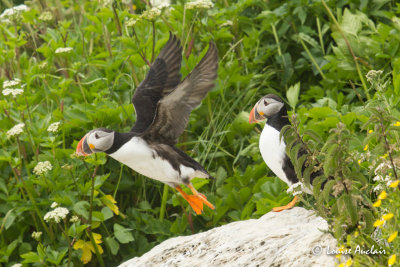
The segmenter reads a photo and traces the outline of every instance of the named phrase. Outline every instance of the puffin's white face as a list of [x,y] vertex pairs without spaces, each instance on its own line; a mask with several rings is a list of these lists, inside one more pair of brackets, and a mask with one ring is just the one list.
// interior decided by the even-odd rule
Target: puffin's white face
[[270,94],[261,98],[256,104],[252,110],[250,114],[249,121],[251,123],[255,122],[259,122],[265,119],[267,119],[271,117],[275,114],[279,112],[284,105],[283,101],[277,96],[275,95]]
[[79,143],[78,144],[77,149],[76,151],[78,155],[82,155],[85,156],[93,153],[100,152],[104,152],[111,148],[114,142],[114,132],[106,129],[99,128],[91,131],[83,137]]

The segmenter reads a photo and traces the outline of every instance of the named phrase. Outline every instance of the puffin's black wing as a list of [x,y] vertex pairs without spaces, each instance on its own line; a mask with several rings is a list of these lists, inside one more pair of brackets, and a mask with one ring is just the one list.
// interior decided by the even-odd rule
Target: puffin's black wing
[[157,102],[164,96],[170,93],[179,83],[181,79],[180,71],[182,58],[182,48],[180,42],[176,37],[176,36],[170,33],[169,40],[163,48],[155,61],[152,65],[145,79],[140,84],[136,90],[132,100],[136,113],[136,120],[135,124],[131,130],[131,132],[140,133],[144,132],[149,127],[153,121],[156,113]]
[[152,141],[170,144],[176,144],[178,138],[187,126],[189,116],[192,110],[199,105],[208,92],[214,87],[214,81],[217,77],[218,61],[218,55],[216,45],[212,42],[210,42],[207,53],[193,70],[177,87],[174,91],[160,100],[157,107],[157,111],[153,124],[142,134],[142,138]]

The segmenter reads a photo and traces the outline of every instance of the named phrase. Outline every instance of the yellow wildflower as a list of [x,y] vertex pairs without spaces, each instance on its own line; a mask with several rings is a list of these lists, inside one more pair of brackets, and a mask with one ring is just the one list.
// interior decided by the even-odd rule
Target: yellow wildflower
[[400,121],[398,121],[393,125],[396,126],[400,126]]
[[371,130],[368,131],[369,134],[373,132],[372,128]]
[[359,159],[358,162],[359,165],[361,165],[361,159]]
[[388,266],[392,266],[396,261],[396,255],[394,254],[390,256],[388,260]]
[[367,143],[364,148],[364,151],[368,150],[368,146],[369,147]]
[[397,237],[398,233],[398,231],[397,231],[393,233],[389,236],[388,241],[390,243]]
[[354,232],[354,237],[357,237],[359,234],[359,232],[357,231]]
[[[96,253],[92,243],[90,241],[78,240],[73,246],[74,250],[82,249],[82,254],[81,261],[85,264],[91,261],[92,257],[92,253]],[[103,250],[101,246],[97,244],[103,243],[101,239],[102,237],[101,235],[96,233],[92,233],[95,242],[98,250],[100,254],[103,254]]]
[[345,267],[344,263],[342,263],[337,266],[339,267]]
[[379,227],[383,225],[385,221],[383,220],[376,220],[373,225],[375,227]]
[[373,207],[379,207],[380,206],[382,201],[379,199],[373,204]]
[[389,213],[382,216],[383,221],[384,220],[388,220],[390,219],[395,215],[393,213]]
[[348,267],[352,265],[352,263],[353,263],[351,258],[349,258],[346,262],[346,267]]
[[379,194],[378,199],[381,200],[382,200],[386,199],[387,195],[386,191],[383,191]]
[[398,187],[398,186],[400,182],[400,180],[395,180],[397,181],[393,181],[390,185],[391,188],[395,188]]

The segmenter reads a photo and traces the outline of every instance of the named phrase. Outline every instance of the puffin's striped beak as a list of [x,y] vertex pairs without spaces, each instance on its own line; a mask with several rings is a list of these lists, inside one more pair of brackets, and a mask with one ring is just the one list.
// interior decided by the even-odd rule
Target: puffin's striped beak
[[87,156],[90,154],[85,153],[84,148],[85,143],[87,146],[87,142],[86,139],[87,135],[85,135],[79,142],[76,149],[76,154],[79,156]]
[[252,123],[256,123],[261,121],[259,120],[257,120],[256,116],[257,110],[256,112],[257,105],[258,104],[256,104],[251,111],[249,117],[249,122],[250,124]]

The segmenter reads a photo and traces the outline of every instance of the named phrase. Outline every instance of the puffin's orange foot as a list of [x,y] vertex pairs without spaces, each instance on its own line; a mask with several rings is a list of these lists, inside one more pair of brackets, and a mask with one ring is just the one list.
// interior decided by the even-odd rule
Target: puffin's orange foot
[[193,209],[198,215],[202,213],[203,209],[203,204],[205,204],[212,209],[215,209],[215,207],[208,201],[204,195],[199,193],[195,190],[194,191],[193,190],[194,189],[190,184],[189,188],[192,189],[192,190],[194,194],[195,195],[189,195],[184,192],[179,185],[175,188],[180,192],[182,196],[190,205]]
[[294,196],[293,200],[286,205],[285,206],[275,207],[271,211],[278,212],[285,210],[290,209],[294,207],[298,199],[298,197],[296,196]]

